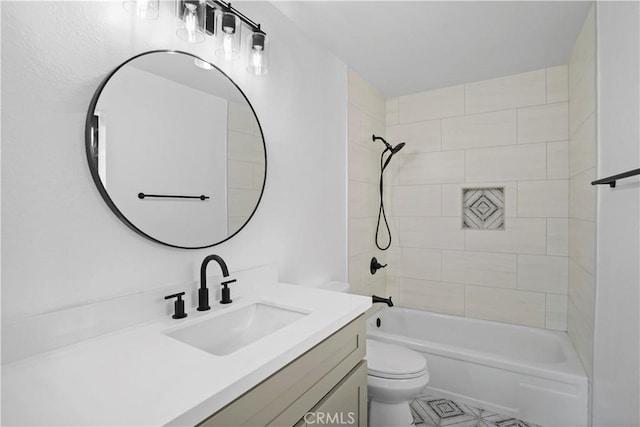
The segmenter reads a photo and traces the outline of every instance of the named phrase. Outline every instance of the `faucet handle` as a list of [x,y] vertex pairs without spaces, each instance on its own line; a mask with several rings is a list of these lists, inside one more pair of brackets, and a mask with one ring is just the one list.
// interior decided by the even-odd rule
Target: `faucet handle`
[[231,279],[226,281],[221,282],[222,287],[223,285],[222,294],[222,298],[220,301],[221,304],[228,304],[232,302],[231,298],[230,297],[230,290],[228,287],[229,284],[238,281],[235,279]]
[[176,298],[174,305],[174,313],[171,318],[178,319],[186,317],[188,316],[185,312],[184,302],[182,298],[185,294],[185,292],[182,292],[171,295],[165,296],[164,299],[167,300],[172,298]]

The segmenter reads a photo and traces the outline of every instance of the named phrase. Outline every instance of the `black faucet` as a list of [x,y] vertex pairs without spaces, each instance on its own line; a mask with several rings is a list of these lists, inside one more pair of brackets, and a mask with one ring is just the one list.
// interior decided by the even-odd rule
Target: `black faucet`
[[[201,274],[200,287],[198,293],[198,304],[197,311],[205,311],[210,309],[209,302],[209,291],[206,282],[206,270],[209,262],[213,260],[218,263],[222,271],[223,277],[228,277],[229,275],[227,265],[221,257],[217,255],[208,255],[203,261],[201,267]],[[225,304],[231,303],[232,301],[230,297],[230,290],[227,285],[237,281],[234,279],[231,280],[220,282],[223,287],[222,292],[222,298],[220,303]]]
[[391,299],[393,297],[385,298],[379,297],[375,295],[372,295],[372,303],[386,303],[389,307],[393,307],[394,305]]

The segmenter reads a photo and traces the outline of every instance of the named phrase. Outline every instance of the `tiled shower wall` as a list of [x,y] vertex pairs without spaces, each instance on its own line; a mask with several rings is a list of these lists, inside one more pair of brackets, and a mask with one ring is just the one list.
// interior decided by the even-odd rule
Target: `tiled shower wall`
[[369,265],[371,258],[375,256],[382,264],[386,264],[386,254],[376,248],[374,239],[379,205],[379,185],[380,155],[384,146],[379,142],[372,142],[372,135],[385,136],[385,98],[351,69],[349,70],[348,81],[348,187],[349,233],[348,237],[349,255],[349,282],[352,288],[351,292],[366,295],[376,294],[380,296],[385,296],[385,269],[379,270],[374,276],[369,273]]
[[570,186],[569,221],[569,271],[568,334],[588,374],[592,377],[595,307],[595,267],[596,189],[589,183],[596,178],[596,107],[595,52],[596,48],[595,31],[595,7],[592,6],[573,49],[569,65],[569,144],[570,159],[569,164]]
[[[476,82],[388,99],[386,105],[387,138],[392,145],[406,140],[407,145],[392,162],[392,185],[388,201],[389,211],[393,218],[394,243],[388,254],[387,293],[397,296],[398,305],[457,315],[566,331],[568,279],[569,162],[568,157],[568,67],[563,65],[490,80]],[[504,230],[462,230],[462,188],[504,188]]]

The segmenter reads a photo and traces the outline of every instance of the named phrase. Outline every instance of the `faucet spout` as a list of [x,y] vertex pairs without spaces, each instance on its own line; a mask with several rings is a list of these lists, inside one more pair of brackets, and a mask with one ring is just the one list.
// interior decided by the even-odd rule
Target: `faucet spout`
[[375,295],[372,295],[372,303],[384,303],[388,305],[389,307],[393,307],[394,305],[391,298],[393,298],[390,296],[389,298],[385,298],[379,297]]
[[[224,260],[219,256],[214,254],[208,256],[203,260],[200,271],[200,287],[198,291],[198,304],[197,311],[205,311],[210,309],[209,302],[209,291],[207,287],[206,276],[206,272],[208,264],[212,261],[216,261],[220,267],[224,278],[229,276],[228,268]],[[228,284],[229,282],[225,282]]]

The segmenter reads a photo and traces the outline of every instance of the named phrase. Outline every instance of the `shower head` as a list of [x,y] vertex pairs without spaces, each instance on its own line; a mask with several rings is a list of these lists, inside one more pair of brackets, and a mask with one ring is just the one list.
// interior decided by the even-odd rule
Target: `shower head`
[[395,154],[399,151],[405,146],[405,143],[403,142],[399,144],[395,147],[393,147],[383,138],[378,136],[372,135],[372,141],[381,140],[386,147],[386,151],[390,151],[392,156],[393,155]]
[[[382,171],[384,171],[390,162],[392,157],[402,149],[406,144],[403,142],[394,147],[392,147],[385,150],[385,151],[389,150],[391,152],[390,153],[387,158],[382,167]],[[384,151],[383,154],[384,156]]]
[[394,155],[402,149],[406,144],[403,142],[402,142],[396,146],[390,149],[391,151],[391,155]]

